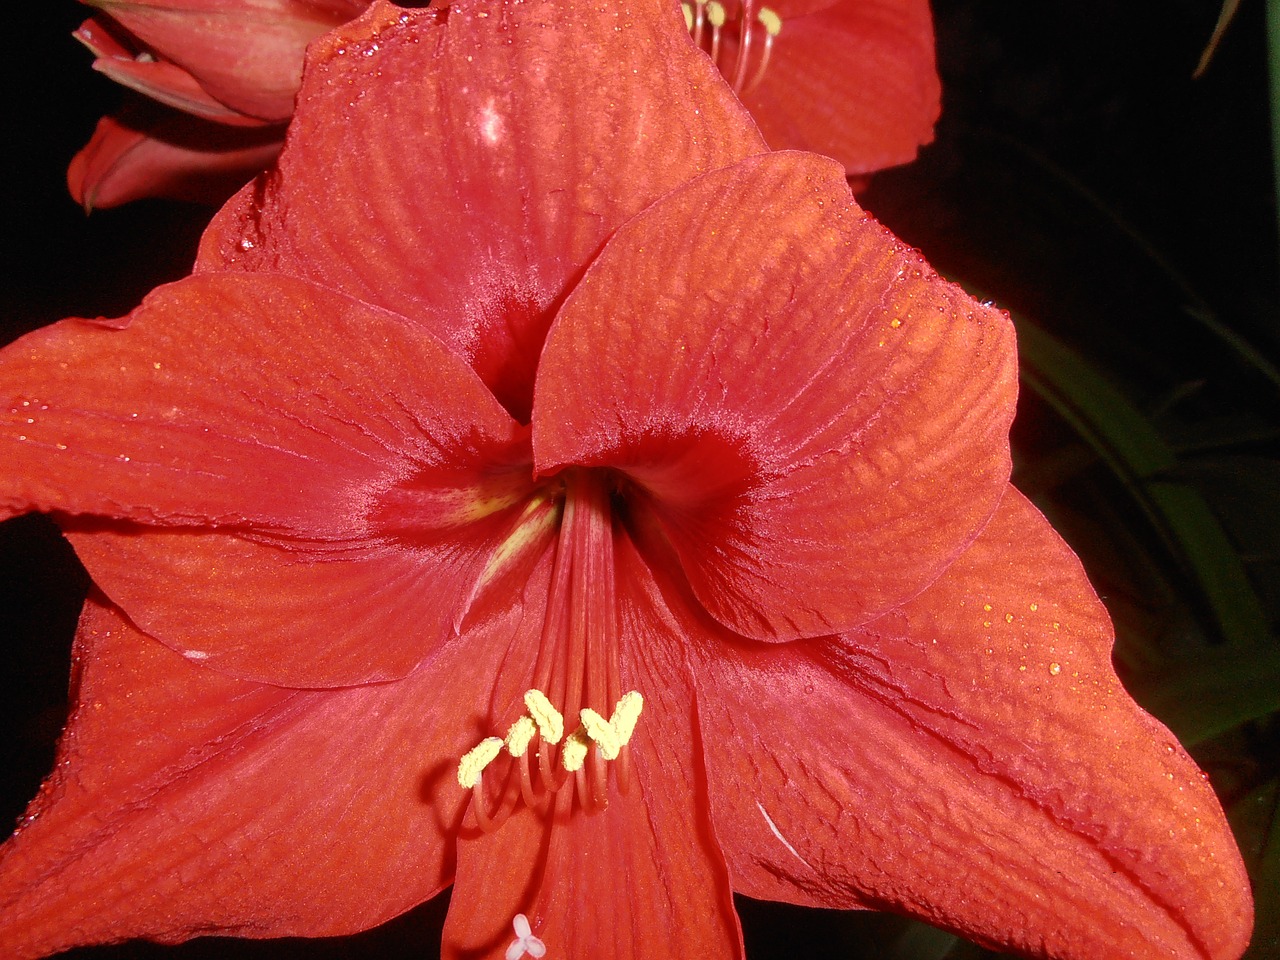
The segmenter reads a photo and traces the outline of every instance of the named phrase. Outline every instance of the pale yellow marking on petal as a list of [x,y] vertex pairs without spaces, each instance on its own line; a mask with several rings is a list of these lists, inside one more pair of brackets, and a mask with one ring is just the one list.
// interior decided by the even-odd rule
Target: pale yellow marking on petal
[[503,739],[495,737],[488,737],[461,758],[459,765],[457,777],[459,784],[464,788],[473,788],[479,780],[483,769],[497,757],[503,746]]
[[537,732],[537,728],[533,720],[527,716],[521,716],[509,729],[505,743],[508,751],[513,757],[520,757],[524,755],[532,739]]
[[532,689],[524,695],[524,701],[533,720],[537,724],[539,735],[550,744],[557,744],[564,735],[564,718],[554,707],[546,696],[540,690]]
[[559,523],[559,508],[548,509],[549,495],[539,495],[530,499],[520,519],[507,539],[494,550],[484,571],[478,581],[477,590],[496,577],[507,564],[523,550],[535,543]]

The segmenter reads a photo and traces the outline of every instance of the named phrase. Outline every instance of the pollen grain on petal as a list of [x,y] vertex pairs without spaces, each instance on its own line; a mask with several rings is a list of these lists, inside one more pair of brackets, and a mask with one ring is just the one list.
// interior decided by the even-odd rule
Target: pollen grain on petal
[[530,498],[525,508],[504,541],[495,549],[478,581],[477,589],[492,581],[525,550],[539,543],[543,537],[554,530],[559,521],[560,510],[558,504],[545,494],[539,494]]
[[457,775],[458,783],[464,788],[473,788],[479,780],[483,769],[496,758],[502,749],[504,741],[497,737],[488,737],[461,758]]

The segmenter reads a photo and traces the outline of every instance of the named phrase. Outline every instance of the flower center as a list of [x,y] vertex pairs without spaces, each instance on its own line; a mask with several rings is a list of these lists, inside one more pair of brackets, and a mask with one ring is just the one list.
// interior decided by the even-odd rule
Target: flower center
[[[696,45],[706,50],[739,96],[747,95],[761,83],[768,68],[774,42],[782,27],[782,20],[774,10],[756,4],[756,0],[739,0],[736,18],[730,16],[725,6],[718,0],[694,0],[681,4],[686,24]],[[733,52],[730,56],[727,47],[733,47]]]
[[619,666],[618,616],[614,586],[612,485],[607,475],[587,470],[569,470],[563,477],[563,505],[533,685],[522,698],[526,709],[508,728],[505,737],[489,736],[461,758],[457,774],[460,787],[472,790],[470,811],[476,825],[484,832],[494,830],[522,803],[537,811],[568,815],[574,800],[587,813],[607,806],[608,765],[615,766],[618,787],[624,794],[629,789],[630,771],[627,747],[644,703],[636,690],[622,694]]

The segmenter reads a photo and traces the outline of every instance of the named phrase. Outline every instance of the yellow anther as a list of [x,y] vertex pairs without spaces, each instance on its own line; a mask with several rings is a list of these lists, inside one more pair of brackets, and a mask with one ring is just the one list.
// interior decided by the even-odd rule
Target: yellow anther
[[464,788],[470,788],[476,785],[484,768],[497,757],[503,746],[503,739],[495,737],[488,737],[461,758],[459,765],[457,777],[459,784]]
[[685,21],[687,30],[692,32],[694,25],[694,13],[691,3],[683,2],[681,6]]
[[583,709],[580,714],[583,729],[588,737],[599,745],[602,757],[607,760],[616,759],[622,747],[628,743],[633,732],[643,706],[643,698],[637,691],[631,691],[624,695],[615,707],[612,717],[607,721],[592,709]]
[[625,746],[630,740],[643,707],[643,697],[638,691],[631,691],[623,695],[615,709],[610,722],[618,737],[621,745]]
[[593,710],[587,708],[582,710],[580,714],[583,728],[587,736],[599,745],[602,756],[607,760],[616,759],[622,745],[612,724]]
[[565,770],[569,772],[576,772],[582,768],[589,748],[590,740],[585,732],[581,728],[572,733],[566,740],[562,752],[562,763]]
[[521,716],[509,729],[505,742],[509,753],[514,757],[519,757],[523,756],[537,730],[534,720],[527,716]]
[[770,8],[762,7],[757,14],[757,19],[763,26],[767,34],[771,37],[776,37],[780,33],[782,26],[782,21],[778,14]]
[[564,735],[564,721],[562,716],[552,705],[548,698],[540,690],[532,689],[524,695],[524,701],[533,720],[537,725],[538,731],[542,738],[550,744],[557,744]]
[[706,5],[706,10],[707,18],[713,27],[720,28],[726,23],[726,11],[723,5],[717,0],[710,0]]

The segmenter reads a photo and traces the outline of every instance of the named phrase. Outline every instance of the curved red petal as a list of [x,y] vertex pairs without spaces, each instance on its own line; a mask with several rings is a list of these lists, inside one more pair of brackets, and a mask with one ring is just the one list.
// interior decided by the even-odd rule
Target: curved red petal
[[941,107],[941,88],[935,64],[932,18],[927,0],[842,0],[813,12],[779,9],[783,28],[775,40],[768,67],[759,84],[742,95],[767,142],[776,149],[805,149],[832,156],[851,174],[865,173],[914,159],[919,147],[930,142]]
[[189,73],[177,65],[163,61],[139,61],[132,58],[105,57],[94,61],[94,69],[120,84],[161,103],[187,113],[213,122],[235,126],[261,127],[265,122],[234,111],[208,95]]
[[500,4],[485,1],[417,11],[378,4],[365,17],[312,45],[299,109],[277,174],[224,209],[205,236],[198,269],[272,269],[310,277],[421,322],[468,359],[504,403],[522,419],[528,416],[533,374],[551,312],[607,236],[624,220],[690,176],[765,149],[753,125],[662,0],[644,0],[627,8],[570,0]]
[[658,202],[618,231],[569,297],[551,330],[539,372],[533,419],[535,464],[542,475],[575,463],[623,470],[643,491],[672,541],[698,598],[717,619],[739,633],[769,640],[837,632],[871,619],[924,588],[968,545],[995,509],[1009,475],[1008,430],[1016,393],[1014,335],[1007,317],[936,277],[922,259],[856,207],[837,165],[812,155],[778,152],[711,173]]
[[1012,490],[979,540],[932,588],[888,616],[843,639],[771,647],[700,644],[699,701],[716,826],[738,889],[750,895],[827,906],[873,906],[909,912],[978,940],[1035,956],[1089,960],[1121,956],[1150,960],[1235,960],[1247,944],[1251,913],[1248,881],[1220,807],[1199,770],[1163,727],[1139,709],[1119,685],[1109,661],[1111,625],[1074,558],[1035,510]]
[[100,120],[89,143],[72,159],[67,176],[69,193],[87,210],[111,208],[146,196],[219,203],[272,161],[279,151],[284,131],[273,127],[257,128],[231,127],[182,113],[150,114],[134,111]]
[[238,676],[285,684],[330,686],[400,677],[454,631],[469,597],[532,483],[526,429],[517,427],[467,366],[424,333],[393,316],[293,278],[234,275],[195,277],[157,291],[122,327],[71,320],[28,336],[0,353],[0,446],[12,467],[0,485],[0,504],[9,515],[35,509],[60,513],[98,584],[142,626],[167,644]]
[[626,540],[619,542],[618,569],[624,688],[640,690],[646,702],[628,749],[633,772],[629,792],[621,793],[611,777],[607,809],[590,815],[569,803],[568,788],[558,794],[560,817],[555,823],[525,808],[487,836],[465,831],[459,841],[457,876],[445,930],[443,955],[448,958],[500,958],[515,938],[512,919],[523,913],[552,957],[609,957],[615,960],[729,960],[742,956],[741,940],[724,863],[709,819],[691,683],[680,644],[651,601],[652,579]]
[[399,679],[456,635],[455,624],[467,612],[470,593],[510,522],[497,514],[489,523],[466,530],[466,542],[429,549],[371,546],[309,552],[214,532],[113,530],[94,524],[81,533],[73,522],[66,533],[96,585],[143,630],[198,665],[238,678],[291,687],[322,688]]
[[358,0],[343,0],[322,4],[300,0],[166,0],[162,3],[97,0],[97,5],[163,59],[183,67],[215,99],[238,112],[269,122],[282,122],[290,117],[300,81],[304,48],[312,39],[359,14],[367,4]]
[[117,323],[69,320],[32,333],[0,352],[0,447],[10,466],[0,487],[0,506],[7,516],[34,509],[101,516],[150,524],[231,528],[321,543],[378,535],[384,494],[436,473],[477,472],[502,459],[522,433],[465,365],[435,341],[392,315],[305,282],[284,276],[196,276],[156,290],[127,320]]
[[452,876],[451,834],[461,811],[453,776],[455,758],[468,747],[509,623],[498,620],[456,641],[403,681],[334,691],[287,690],[230,679],[192,664],[132,628],[117,612],[90,602],[77,639],[78,706],[60,748],[58,766],[17,833],[0,851],[0,954],[29,959],[72,946],[143,936],[167,942],[216,933],[253,937],[342,935],[375,925],[435,894]]

